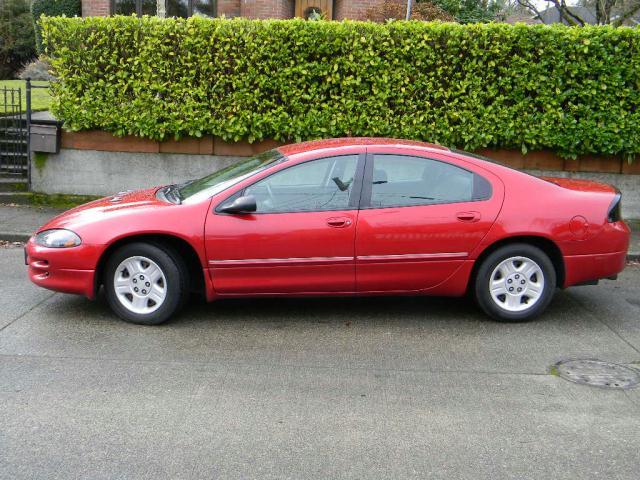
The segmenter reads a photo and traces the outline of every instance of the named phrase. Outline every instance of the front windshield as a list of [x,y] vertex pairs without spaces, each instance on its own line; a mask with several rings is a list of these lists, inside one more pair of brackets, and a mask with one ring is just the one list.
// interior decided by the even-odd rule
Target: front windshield
[[193,181],[186,184],[179,189],[179,196],[183,202],[192,203],[212,196],[282,160],[285,158],[278,150],[273,149],[237,162],[198,180]]

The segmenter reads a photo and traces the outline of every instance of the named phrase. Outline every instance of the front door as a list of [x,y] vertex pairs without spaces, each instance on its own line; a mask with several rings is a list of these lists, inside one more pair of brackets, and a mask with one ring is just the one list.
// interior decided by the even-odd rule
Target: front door
[[357,288],[358,292],[412,291],[427,290],[443,282],[458,269],[486,234],[494,222],[502,204],[502,186],[498,183],[492,183],[483,175],[445,160],[395,153],[391,150],[368,154],[356,242],[356,264]]
[[226,214],[211,212],[206,225],[206,247],[214,288],[218,294],[266,294],[297,293],[301,294],[355,292],[355,271],[354,246],[361,178],[364,165],[364,155],[353,154],[312,160],[280,170],[235,193],[230,199],[243,195],[251,195],[256,198],[257,212],[250,214]]

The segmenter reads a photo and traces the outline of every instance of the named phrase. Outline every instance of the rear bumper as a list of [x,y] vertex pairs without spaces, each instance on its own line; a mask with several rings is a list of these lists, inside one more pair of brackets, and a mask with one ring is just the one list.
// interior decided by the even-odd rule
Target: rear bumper
[[617,252],[600,254],[567,256],[564,257],[565,265],[565,278],[564,287],[592,282],[596,280],[617,276],[625,267],[627,250]]
[[81,246],[68,249],[56,249],[37,246],[30,239],[25,248],[25,262],[28,266],[28,276],[33,283],[41,287],[59,292],[82,295],[91,299],[95,298],[95,290],[94,285],[95,269],[84,269],[82,264],[88,253],[93,257],[93,248],[89,246]]

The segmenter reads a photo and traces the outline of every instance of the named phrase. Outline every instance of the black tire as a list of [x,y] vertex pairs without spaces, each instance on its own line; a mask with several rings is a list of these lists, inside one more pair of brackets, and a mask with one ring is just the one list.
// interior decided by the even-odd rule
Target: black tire
[[[510,322],[518,322],[532,319],[539,315],[547,308],[553,297],[556,287],[556,271],[548,255],[540,249],[532,245],[523,243],[516,243],[499,248],[482,261],[475,276],[473,289],[476,302],[485,313],[496,320]],[[506,295],[498,296],[499,300],[494,300],[490,290],[494,270],[505,261],[515,257],[522,257],[536,263],[542,273],[544,285],[538,298],[531,306],[527,307],[528,301],[525,294],[522,299],[518,299],[518,308],[525,308],[521,311],[510,311],[506,303],[503,303],[504,307],[500,305],[499,298],[505,298]],[[538,282],[537,276],[532,277]]]
[[[103,281],[107,300],[110,307],[121,319],[131,323],[145,325],[158,325],[170,319],[185,303],[189,295],[188,270],[182,258],[170,248],[161,244],[136,242],[121,247],[108,258],[104,273]],[[159,268],[164,276],[162,283],[166,293],[162,302],[158,301],[161,306],[149,313],[137,313],[128,309],[118,297],[115,289],[114,282],[116,271],[122,262],[133,257],[144,257],[155,263]]]

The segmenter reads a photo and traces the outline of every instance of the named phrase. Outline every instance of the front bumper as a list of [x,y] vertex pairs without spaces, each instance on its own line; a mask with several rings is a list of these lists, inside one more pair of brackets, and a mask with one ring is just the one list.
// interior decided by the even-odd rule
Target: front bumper
[[25,248],[25,262],[28,267],[28,276],[33,283],[44,288],[60,292],[83,295],[91,299],[95,298],[95,268],[86,268],[97,264],[95,260],[97,251],[96,247],[89,245],[82,245],[70,248],[49,248],[36,245],[31,238]]

